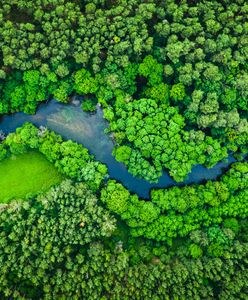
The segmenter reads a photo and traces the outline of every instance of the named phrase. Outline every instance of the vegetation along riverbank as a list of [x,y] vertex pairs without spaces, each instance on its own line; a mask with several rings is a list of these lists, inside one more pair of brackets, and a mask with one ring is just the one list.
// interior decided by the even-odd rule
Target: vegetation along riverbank
[[246,0],[180,0],[0,0],[0,299],[37,300],[109,300],[201,300],[232,300],[248,298],[248,221],[248,165],[247,161],[248,143],[248,5]]

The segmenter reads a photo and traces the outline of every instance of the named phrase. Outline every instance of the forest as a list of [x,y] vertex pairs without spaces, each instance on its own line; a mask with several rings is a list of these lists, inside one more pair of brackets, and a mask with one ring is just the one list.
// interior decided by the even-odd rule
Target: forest
[[[180,0],[2,0],[0,4],[0,299],[79,299],[168,300],[209,299],[232,300],[248,298],[248,161],[248,3],[244,0]],[[38,117],[38,110],[53,99],[70,108],[76,95],[80,98],[80,107],[89,117],[101,111],[107,127],[104,132],[113,144],[112,157],[133,177],[154,184],[159,183],[165,173],[175,182],[165,187],[151,188],[148,200],[128,189],[127,183],[110,176],[110,165],[104,163],[82,144],[51,129],[47,120],[41,122],[44,126],[22,121],[28,113]],[[191,184],[185,183],[197,165],[211,169],[231,159],[233,161],[211,180],[196,181]],[[4,131],[5,116],[11,117],[16,129]],[[92,135],[95,144],[102,142]],[[75,132],[84,133],[74,126]]]

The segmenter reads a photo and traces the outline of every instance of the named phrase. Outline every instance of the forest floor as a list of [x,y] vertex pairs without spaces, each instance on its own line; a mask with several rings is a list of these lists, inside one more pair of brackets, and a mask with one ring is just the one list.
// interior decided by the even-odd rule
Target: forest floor
[[31,151],[26,153],[15,156],[12,156],[0,162],[0,203],[7,203],[12,199],[16,199],[25,198],[29,194],[34,194],[48,190],[51,186],[60,183],[63,179],[62,175],[57,171],[53,164],[48,161],[41,153]]

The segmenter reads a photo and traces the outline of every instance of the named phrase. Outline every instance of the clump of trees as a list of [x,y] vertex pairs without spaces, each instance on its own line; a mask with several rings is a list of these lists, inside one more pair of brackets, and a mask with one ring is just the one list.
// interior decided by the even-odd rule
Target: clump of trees
[[[0,262],[1,267],[0,278],[0,295],[7,297],[15,296],[14,298],[26,296],[29,298],[40,298],[42,295],[52,293],[52,285],[54,288],[54,295],[59,294],[59,290],[66,295],[68,289],[73,291],[69,278],[70,270],[75,270],[85,262],[88,245],[98,239],[111,236],[116,227],[114,218],[110,215],[108,211],[99,206],[97,198],[92,193],[86,185],[82,183],[73,183],[69,179],[47,193],[27,202],[13,202],[0,213],[1,225],[0,235],[1,239]],[[15,282],[21,280],[24,284],[18,283],[17,289],[14,288]],[[87,271],[86,267],[84,271],[86,276]]]
[[[105,166],[95,161],[85,148],[71,141],[63,142],[60,136],[43,128],[39,129],[28,123],[14,133],[9,134],[0,146],[1,157],[24,152],[31,148],[39,150],[65,174],[76,181],[66,180],[46,193],[25,201],[14,201],[0,206],[0,297],[4,299],[45,299],[51,297],[55,299],[82,298],[112,299],[119,298],[137,299],[164,298],[207,298],[211,299],[227,297],[242,298],[246,293],[246,282],[247,276],[245,260],[248,248],[247,222],[248,163],[235,163],[219,181],[208,182],[204,185],[197,185],[156,190],[151,191],[151,201],[145,201],[132,194],[119,183],[111,179],[103,185],[103,179],[107,171]],[[89,173],[89,166],[95,167]],[[127,227],[120,219],[126,222]]]
[[0,44],[3,54],[1,61],[2,69],[2,78],[9,67],[21,70],[38,69],[44,70],[53,69],[62,78],[67,75],[72,66],[86,66],[91,65],[94,72],[99,71],[104,60],[109,66],[114,61],[120,65],[126,65],[132,56],[137,58],[143,53],[152,50],[153,39],[149,32],[149,26],[147,22],[152,19],[156,8],[155,3],[142,3],[138,1],[119,1],[117,6],[99,1],[92,2],[86,1],[81,2],[61,0],[57,1],[35,0],[36,1],[2,0],[0,8],[1,16],[0,23],[1,33]]
[[[237,3],[228,0],[223,3],[219,1],[198,1],[193,3],[172,1],[163,2],[134,0],[130,1],[122,0],[115,4],[102,1],[88,2],[58,1],[34,0],[36,1],[2,0],[0,7],[0,47],[2,55],[0,57],[0,88],[2,92],[0,104],[0,113],[17,111],[34,112],[37,103],[51,96],[65,102],[73,87],[80,93],[97,92],[97,98],[100,103],[111,100],[110,106],[128,101],[137,90],[135,86],[138,74],[138,91],[143,85],[143,98],[150,98],[178,106],[185,119],[187,126],[208,131],[212,136],[228,143],[230,148],[235,151],[240,147],[243,152],[247,151],[248,126],[247,121],[247,66],[246,62],[247,10],[245,1],[241,0]],[[93,106],[87,101],[83,107],[87,110],[93,110]],[[23,79],[30,76],[34,78],[34,85],[30,87],[29,80]],[[84,78],[84,83],[77,83],[83,78],[83,73],[88,74],[89,79]],[[99,78],[92,78],[90,71]],[[71,83],[72,77],[76,84]],[[104,76],[98,76],[102,71]]]
[[49,71],[43,73],[38,70],[29,70],[22,72],[15,72],[7,76],[6,81],[1,83],[0,84],[0,88],[2,91],[0,106],[0,114],[11,112],[22,111],[30,114],[34,114],[39,103],[53,97],[62,102],[68,102],[68,97],[73,91],[71,79],[69,77],[62,79],[54,72]]
[[115,218],[107,209],[102,207],[94,194],[89,190],[87,185],[66,180],[60,186],[53,188],[47,193],[29,201],[13,202],[0,208],[0,293],[1,299],[43,299],[50,298],[57,299],[80,298],[95,299],[114,299],[119,298],[138,299],[165,298],[170,299],[174,297],[182,298],[206,298],[210,299],[235,298],[245,299],[247,276],[245,259],[247,254],[248,246],[245,234],[239,242],[237,230],[241,233],[243,225],[233,219],[226,219],[223,228],[211,227],[203,231],[193,231],[190,236],[189,242],[184,242],[169,253],[165,245],[130,239],[127,232],[122,230]]
[[21,127],[16,130],[16,133],[10,133],[4,141],[0,149],[1,157],[4,158],[8,153],[15,154],[23,153],[29,149],[36,149],[45,155],[47,159],[55,165],[61,173],[75,180],[87,182],[87,183],[94,191],[98,190],[107,174],[107,167],[103,164],[97,161],[95,161],[93,156],[89,154],[88,149],[84,148],[83,146],[71,141],[63,141],[61,136],[58,135],[53,132],[43,128],[39,129],[30,123],[26,123]]
[[[52,97],[65,103],[73,92],[84,95],[83,110],[93,111],[97,102],[102,105],[116,143],[114,157],[126,165],[131,173],[150,181],[157,181],[164,169],[169,169],[171,176],[178,181],[184,180],[194,164],[200,163],[210,167],[228,155],[228,151],[247,153],[248,143],[247,101],[248,97],[247,54],[247,4],[245,0],[230,1],[120,0],[116,1],[90,0],[81,1],[67,0],[0,0],[0,115],[20,111],[34,114],[37,104]],[[247,299],[247,264],[248,242],[247,230],[248,168],[247,163],[236,163],[217,181],[210,181],[204,184],[155,190],[151,190],[151,201],[145,201],[130,193],[124,186],[113,180],[104,181],[107,176],[107,167],[94,159],[85,148],[71,141],[63,141],[60,136],[43,128],[39,129],[30,124],[26,124],[0,143],[0,161],[11,154],[18,154],[33,149],[40,151],[64,174],[77,183],[68,180],[47,193],[29,201],[15,202],[0,206],[0,299],[227,299]]]
[[[211,137],[208,131],[208,135],[187,123],[187,117],[182,117],[180,110],[182,100],[188,97],[184,85],[180,83],[172,85],[166,84],[163,75],[162,65],[151,56],[146,56],[140,64],[130,64],[124,68],[112,71],[106,68],[94,76],[85,68],[76,71],[72,78],[68,78],[58,81],[58,77],[53,71],[43,75],[38,71],[33,70],[11,75],[12,79],[4,84],[4,89],[2,107],[21,110],[34,113],[36,104],[52,95],[65,102],[70,93],[74,91],[85,96],[82,106],[85,110],[91,111],[95,109],[96,99],[104,106],[104,116],[110,123],[109,131],[113,131],[117,143],[114,153],[117,160],[126,164],[130,172],[135,176],[142,177],[151,182],[156,182],[161,175],[163,169],[169,169],[171,176],[177,181],[184,180],[194,164],[205,164],[208,168],[227,156],[227,150],[246,152],[248,130],[247,121],[237,115],[235,128],[230,128],[219,137],[216,128]],[[142,78],[147,82],[141,86],[136,81]],[[178,107],[174,107],[174,103],[178,103]],[[201,94],[194,92],[196,96]]]
[[151,202],[139,200],[137,196],[133,195],[120,184],[110,180],[107,185],[101,192],[101,199],[107,206],[110,210],[119,215],[132,228],[131,232],[133,236],[142,236],[160,241],[165,241],[170,244],[174,238],[187,236],[191,231],[200,229],[217,224],[221,224],[226,218],[247,218],[248,212],[247,200],[248,198],[248,163],[235,163],[227,173],[221,177],[220,181],[209,181],[204,185],[196,185],[181,187],[174,187],[167,189],[151,190]]
[[227,156],[227,149],[220,144],[217,140],[205,135],[202,131],[185,131],[185,121],[176,108],[163,105],[158,105],[155,100],[142,98],[144,99],[132,101],[121,107],[116,110],[116,121],[110,122],[110,130],[122,135],[121,147],[114,151],[117,160],[127,164],[129,172],[137,176],[142,177],[149,181],[157,181],[162,174],[162,170],[165,168],[169,169],[171,176],[177,181],[183,181],[191,170],[194,164],[205,164],[210,167],[220,160]]

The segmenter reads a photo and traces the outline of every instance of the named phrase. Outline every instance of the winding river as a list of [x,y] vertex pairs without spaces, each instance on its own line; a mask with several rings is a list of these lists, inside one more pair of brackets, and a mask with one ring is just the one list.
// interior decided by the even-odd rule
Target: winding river
[[96,159],[107,165],[110,177],[119,181],[130,191],[136,193],[142,198],[149,199],[149,192],[151,188],[166,188],[172,186],[177,186],[194,183],[199,183],[208,180],[216,179],[235,159],[230,156],[224,161],[217,164],[209,170],[201,165],[194,166],[187,179],[182,183],[176,183],[165,171],[157,184],[151,184],[144,180],[133,177],[122,163],[117,162],[112,155],[112,151],[114,146],[112,139],[103,132],[108,126],[107,122],[104,120],[102,110],[98,107],[96,113],[92,114],[81,111],[79,97],[75,96],[70,104],[63,104],[54,100],[40,105],[35,115],[29,115],[22,113],[17,113],[10,115],[5,115],[0,118],[0,131],[7,133],[15,131],[16,128],[21,126],[26,122],[30,122],[37,126],[45,126],[59,134],[65,139],[70,139],[79,143],[89,149],[90,153],[94,154]]

